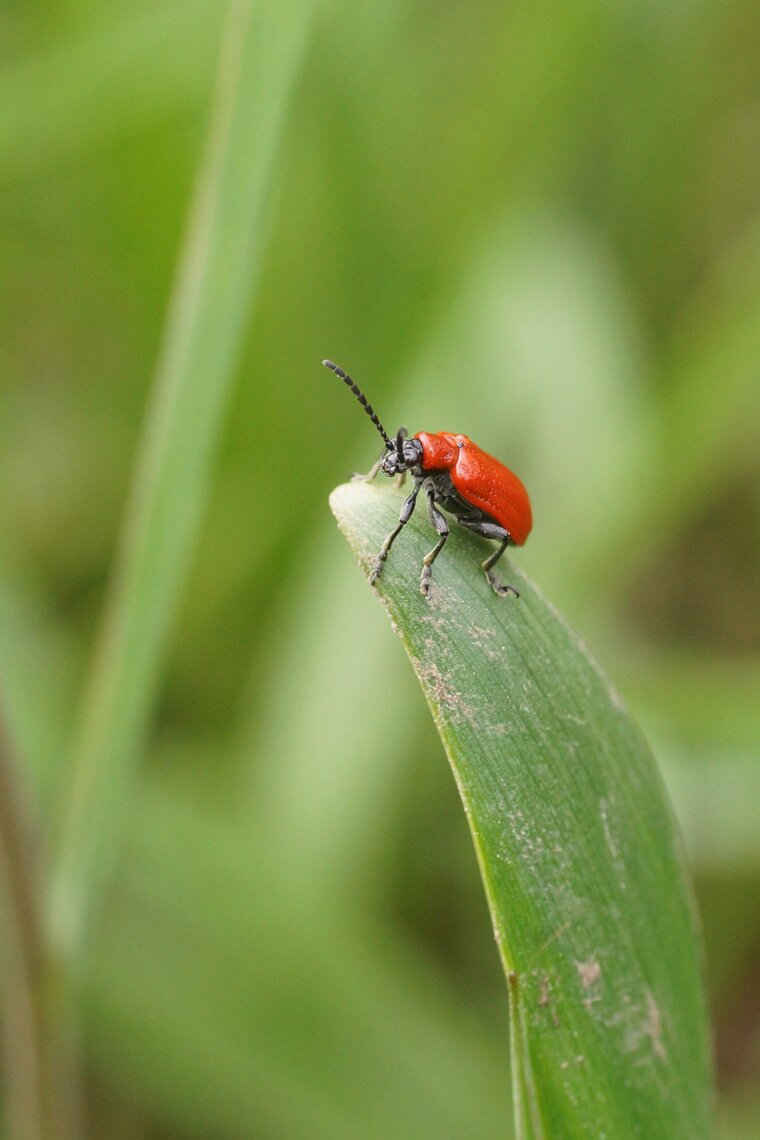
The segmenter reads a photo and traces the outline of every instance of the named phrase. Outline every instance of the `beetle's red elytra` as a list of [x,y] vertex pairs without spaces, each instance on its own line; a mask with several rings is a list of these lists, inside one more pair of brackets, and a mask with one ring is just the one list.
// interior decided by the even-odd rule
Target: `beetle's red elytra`
[[519,596],[516,588],[498,581],[492,569],[509,544],[523,546],[532,528],[532,514],[528,494],[523,484],[511,470],[473,443],[466,435],[443,432],[435,433],[421,432],[410,439],[402,427],[392,441],[366,397],[347,373],[329,359],[322,362],[353,391],[384,440],[386,449],[364,478],[373,479],[379,471],[390,477],[399,476],[403,481],[408,471],[414,479],[414,488],[403,504],[397,526],[386,538],[379,552],[370,577],[371,584],[379,577],[394,541],[413,514],[418,494],[424,489],[431,521],[438,535],[436,546],[424,557],[420,586],[422,594],[429,598],[431,589],[431,568],[449,536],[448,523],[439,506],[456,518],[460,525],[486,538],[497,540],[500,546],[481,564],[487,580],[500,597],[510,593]]
[[466,502],[482,511],[508,531],[511,543],[520,546],[524,544],[532,528],[532,512],[527,492],[523,484],[513,472],[476,445],[464,434],[419,432],[414,438],[421,442],[423,454],[422,471],[427,472],[443,469],[449,470],[454,487]]

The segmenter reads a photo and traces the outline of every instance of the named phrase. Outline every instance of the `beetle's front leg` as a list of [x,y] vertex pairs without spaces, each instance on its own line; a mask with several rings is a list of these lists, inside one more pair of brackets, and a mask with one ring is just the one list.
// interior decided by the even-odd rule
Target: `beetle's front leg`
[[412,492],[403,503],[400,514],[399,522],[392,532],[387,536],[382,546],[370,576],[370,584],[374,584],[381,574],[384,564],[392,545],[396,538],[413,514],[416,503],[416,499],[422,485],[421,479],[416,484]]
[[369,481],[373,481],[377,475],[387,451],[385,448],[378,458],[367,473],[354,473],[351,477],[351,482]]
[[[360,481],[373,481],[377,475],[382,465],[383,460],[388,453],[388,447],[383,451],[367,473],[354,473],[351,477],[351,482]],[[396,476],[394,484],[397,487],[403,487],[406,479],[406,470],[403,470]],[[397,445],[409,436],[406,427],[400,427],[397,436]]]

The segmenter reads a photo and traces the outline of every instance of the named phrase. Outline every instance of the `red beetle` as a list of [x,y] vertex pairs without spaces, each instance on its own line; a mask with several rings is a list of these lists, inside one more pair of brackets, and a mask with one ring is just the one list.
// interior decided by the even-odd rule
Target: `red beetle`
[[449,536],[448,522],[436,504],[457,518],[459,524],[481,536],[499,541],[500,545],[482,564],[487,580],[498,595],[519,594],[516,589],[497,580],[492,569],[509,544],[523,545],[531,531],[532,515],[527,491],[516,475],[462,434],[420,432],[410,440],[402,427],[393,441],[389,438],[372,407],[350,376],[331,360],[322,363],[334,372],[355,394],[384,440],[386,449],[366,477],[372,480],[380,469],[390,477],[412,473],[415,487],[403,504],[398,525],[385,539],[370,576],[371,584],[379,577],[392,544],[413,513],[420,490],[425,489],[430,519],[439,537],[436,545],[423,559],[420,591],[428,598],[431,586],[431,567]]

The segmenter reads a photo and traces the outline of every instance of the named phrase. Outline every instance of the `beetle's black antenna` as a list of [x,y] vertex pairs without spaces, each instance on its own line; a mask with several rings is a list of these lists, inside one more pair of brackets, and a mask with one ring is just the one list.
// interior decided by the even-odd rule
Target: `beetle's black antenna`
[[350,376],[340,367],[331,360],[327,359],[322,361],[323,365],[334,372],[351,390],[357,398],[380,433],[388,450],[392,451],[394,447],[374,410],[362,392]]

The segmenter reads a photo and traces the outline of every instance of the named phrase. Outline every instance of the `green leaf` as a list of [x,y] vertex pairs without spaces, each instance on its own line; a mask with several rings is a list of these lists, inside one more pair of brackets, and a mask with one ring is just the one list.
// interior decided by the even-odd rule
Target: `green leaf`
[[[495,596],[480,569],[486,545],[457,529],[434,566],[434,589],[428,602],[419,591],[420,562],[436,538],[420,509],[397,540],[376,587],[421,682],[452,767],[473,837],[503,965],[509,979],[518,1136],[554,1138],[695,1138],[710,1135],[711,1073],[696,919],[680,841],[657,769],[646,742],[584,646],[532,584],[505,560],[500,565],[502,579],[518,586],[521,598]],[[353,483],[334,490],[330,505],[366,573],[382,542],[399,517],[400,494],[373,484]]]

